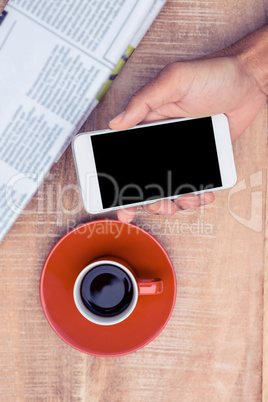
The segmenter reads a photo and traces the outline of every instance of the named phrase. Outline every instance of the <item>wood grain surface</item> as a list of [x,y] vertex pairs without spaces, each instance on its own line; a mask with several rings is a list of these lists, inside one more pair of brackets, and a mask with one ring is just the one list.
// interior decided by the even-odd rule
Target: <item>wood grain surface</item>
[[[178,212],[172,217],[148,215],[140,208],[134,222],[155,236],[167,250],[173,262],[177,277],[178,293],[174,312],[165,329],[153,342],[135,353],[115,358],[100,358],[81,353],[64,343],[51,329],[44,316],[39,299],[39,282],[42,266],[49,251],[60,237],[77,225],[97,218],[85,213],[80,201],[70,146],[58,163],[54,165],[46,180],[0,246],[0,371],[0,399],[9,401],[153,401],[257,401],[268,400],[268,276],[264,274],[265,262],[267,267],[267,160],[267,107],[264,107],[251,125],[234,145],[238,182],[234,189],[217,192],[214,204],[199,209]],[[169,0],[135,52],[106,95],[80,131],[106,128],[110,119],[121,111],[133,92],[148,81],[166,64],[176,60],[185,60],[212,53],[228,45],[268,22],[268,0],[239,0]],[[114,212],[97,217],[115,217]]]

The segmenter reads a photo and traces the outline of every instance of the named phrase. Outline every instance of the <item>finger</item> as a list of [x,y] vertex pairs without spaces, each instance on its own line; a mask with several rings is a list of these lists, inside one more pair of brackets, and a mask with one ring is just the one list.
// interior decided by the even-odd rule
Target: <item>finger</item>
[[214,202],[215,198],[215,197],[214,193],[210,192],[207,192],[203,193],[198,195],[198,196],[200,200],[200,205],[206,205],[211,203]]
[[143,119],[141,123],[147,123],[159,121],[159,122],[170,119],[175,118],[192,117],[194,116],[190,114],[182,109],[178,106],[174,104],[170,103],[169,103],[154,111],[150,112],[146,115],[145,119]]
[[174,214],[177,210],[177,208],[173,201],[169,200],[161,200],[154,203],[148,204],[143,205],[144,210],[149,213],[152,214],[157,214],[170,215]]
[[109,126],[113,129],[125,129],[133,127],[145,119],[149,112],[153,111],[165,104],[169,102],[171,91],[174,91],[174,84],[170,73],[173,68],[171,65],[166,67],[151,81],[134,94],[123,112],[110,121]]
[[137,93],[133,95],[127,106],[125,110],[108,123],[111,129],[116,129],[121,130],[133,127],[145,119],[145,118],[151,109],[149,102],[148,93],[149,92],[142,89]]
[[132,221],[134,219],[137,208],[138,207],[131,207],[129,208],[121,209],[117,210],[117,214],[118,220],[124,223],[128,223]]
[[176,199],[175,202],[178,207],[183,210],[194,208],[200,206],[200,201],[199,197],[195,194],[184,194]]

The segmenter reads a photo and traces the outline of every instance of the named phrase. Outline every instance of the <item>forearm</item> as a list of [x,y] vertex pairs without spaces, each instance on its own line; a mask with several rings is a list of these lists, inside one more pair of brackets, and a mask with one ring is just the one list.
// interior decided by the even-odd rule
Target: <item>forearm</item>
[[0,0],[0,14],[1,14],[5,7],[8,2],[8,0]]

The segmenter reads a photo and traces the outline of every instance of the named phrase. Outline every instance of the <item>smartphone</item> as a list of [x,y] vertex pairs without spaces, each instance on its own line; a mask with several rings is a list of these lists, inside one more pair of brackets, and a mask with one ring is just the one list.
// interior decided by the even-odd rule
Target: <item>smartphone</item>
[[186,193],[199,193],[229,188],[233,186],[237,180],[229,129],[227,117],[223,114],[199,118],[187,118],[175,119],[141,125],[123,131],[105,130],[79,134],[72,140],[72,147],[82,200],[86,211],[93,214],[107,211],[150,203],[163,199],[174,199]]

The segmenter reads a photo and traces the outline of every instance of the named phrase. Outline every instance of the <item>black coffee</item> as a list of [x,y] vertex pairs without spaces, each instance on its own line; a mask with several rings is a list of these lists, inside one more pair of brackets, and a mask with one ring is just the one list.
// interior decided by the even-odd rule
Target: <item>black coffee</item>
[[110,264],[103,264],[91,269],[85,276],[81,285],[81,295],[84,305],[93,313],[105,317],[109,317],[117,315],[124,311],[129,305],[133,296],[133,286],[129,277],[125,271],[114,265]]

